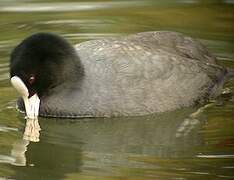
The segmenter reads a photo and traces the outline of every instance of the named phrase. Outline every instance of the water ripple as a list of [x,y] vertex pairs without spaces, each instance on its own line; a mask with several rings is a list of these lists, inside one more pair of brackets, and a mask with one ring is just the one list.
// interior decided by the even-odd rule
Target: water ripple
[[11,157],[12,156],[0,155],[0,163],[14,164],[13,163],[15,162],[15,158]]
[[4,68],[9,66],[9,63],[1,63],[0,66],[0,68]]
[[142,1],[136,0],[134,1],[129,1],[109,2],[82,2],[62,3],[21,3],[17,5],[8,5],[1,7],[0,6],[0,11],[3,12],[52,12],[71,11],[80,11],[95,10],[100,9],[117,8],[121,8],[134,7],[139,6],[146,5],[152,2],[153,1]]
[[79,24],[77,25],[84,24],[96,24],[111,23],[115,23],[115,21],[114,20],[104,19],[99,19],[101,20],[97,19],[65,19],[63,20],[55,20],[43,21],[35,22],[35,24]]
[[188,172],[192,174],[203,175],[207,175],[211,174],[207,172],[193,171],[192,172]]
[[0,66],[0,72],[4,72],[10,70],[8,69],[10,68],[6,67],[1,68]]
[[[11,47],[12,47],[13,43],[14,45],[16,41],[14,40],[8,40],[4,41],[0,41],[0,49],[5,49],[3,48],[7,49]],[[1,6],[0,8],[1,10]]]
[[234,154],[224,154],[220,155],[198,155],[195,157],[202,158],[217,159],[218,158],[234,158]]
[[14,131],[18,131],[18,129],[16,128],[9,127],[5,126],[1,126],[0,124],[0,132],[5,132]]
[[75,40],[73,39],[101,39],[107,37],[114,37],[119,36],[122,34],[114,33],[72,33],[70,34],[66,34],[62,35],[66,38]]
[[6,80],[9,79],[9,72],[2,74],[0,74],[0,81]]

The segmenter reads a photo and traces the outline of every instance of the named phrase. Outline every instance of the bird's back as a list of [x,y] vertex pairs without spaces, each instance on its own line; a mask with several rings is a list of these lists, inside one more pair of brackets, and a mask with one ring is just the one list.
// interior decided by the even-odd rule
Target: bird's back
[[146,32],[119,38],[114,38],[99,40],[94,40],[81,43],[75,46],[79,57],[83,65],[85,74],[81,84],[77,85],[73,84],[69,90],[64,90],[67,88],[61,87],[57,95],[52,95],[44,101],[44,109],[58,113],[63,114],[67,111],[68,116],[88,116],[92,117],[109,116],[134,116],[171,110],[186,106],[190,106],[196,102],[215,94],[218,84],[222,84],[222,78],[226,70],[216,64],[215,59],[206,49],[203,45],[189,37],[186,37],[179,33],[169,32]]

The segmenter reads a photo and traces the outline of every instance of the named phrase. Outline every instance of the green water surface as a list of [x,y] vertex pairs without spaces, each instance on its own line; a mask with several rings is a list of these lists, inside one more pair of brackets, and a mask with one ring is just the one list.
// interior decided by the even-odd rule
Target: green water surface
[[195,116],[190,115],[197,111],[198,107],[186,108],[171,112],[142,117],[122,118],[105,118],[73,120],[61,119],[47,119],[39,118],[41,129],[39,142],[32,142],[23,139],[25,124],[24,115],[15,110],[15,101],[18,96],[15,90],[9,84],[9,56],[13,47],[28,35],[37,32],[52,32],[60,34],[74,44],[92,39],[96,39],[115,36],[119,36],[138,32],[158,30],[171,30],[181,32],[198,39],[206,45],[218,58],[219,63],[234,69],[234,0],[228,0],[199,0],[90,0],[86,1],[48,0],[0,0],[0,6],[0,179],[20,179],[24,180],[45,179],[64,179],[68,180],[79,179],[92,180],[119,179],[123,180],[128,179],[136,180],[141,179],[173,179],[177,180],[210,179],[234,179],[234,79],[228,80],[225,84],[226,93],[219,97]]

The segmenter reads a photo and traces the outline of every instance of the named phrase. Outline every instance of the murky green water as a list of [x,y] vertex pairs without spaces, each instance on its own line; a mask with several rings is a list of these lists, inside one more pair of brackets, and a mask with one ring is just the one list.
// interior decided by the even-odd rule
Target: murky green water
[[198,3],[194,0],[161,1],[147,0],[106,0],[100,1],[96,0],[83,1],[21,0],[0,0],[0,7],[0,153],[0,179],[91,179],[177,179],[181,180],[188,179],[234,179],[234,80],[229,80],[224,87],[233,90],[231,94],[222,95],[213,105],[206,108],[199,114],[194,117],[190,114],[195,112],[197,108],[186,108],[173,112],[165,113],[153,116],[129,118],[100,119],[84,119],[76,121],[49,119],[39,119],[41,129],[39,142],[30,142],[23,139],[25,124],[24,116],[15,110],[15,102],[17,95],[14,89],[10,86],[8,78],[9,54],[13,47],[25,37],[35,32],[44,31],[59,33],[74,43],[111,36],[118,36],[131,33],[156,30],[172,30],[182,32],[199,39],[217,56],[221,64],[234,68],[234,4],[233,0],[219,1],[202,1]]

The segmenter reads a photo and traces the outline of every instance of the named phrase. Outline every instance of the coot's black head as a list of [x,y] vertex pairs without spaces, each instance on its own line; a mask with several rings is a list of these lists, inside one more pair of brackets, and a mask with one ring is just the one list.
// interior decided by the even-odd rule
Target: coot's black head
[[56,35],[48,33],[37,33],[27,38],[20,43],[13,51],[11,55],[10,66],[10,77],[17,76],[24,82],[27,87],[29,91],[30,96],[36,93],[41,96],[48,91],[48,89],[52,88],[64,82],[70,81],[74,80],[82,75],[83,71],[80,63],[79,58],[76,53],[74,48],[64,39]]
[[[27,109],[34,109],[35,106],[30,104],[38,104],[41,97],[47,93],[50,89],[55,87],[63,83],[72,81],[76,81],[83,76],[83,69],[78,57],[73,46],[69,44],[66,40],[56,35],[48,33],[37,33],[27,38],[20,43],[13,51],[11,55],[10,62],[10,71],[11,81],[13,85],[21,94],[24,100],[27,115],[28,114]],[[30,97],[33,97],[34,100],[31,100]],[[35,103],[29,101],[37,101]],[[36,108],[40,105],[36,105]],[[31,113],[35,113],[35,110]]]

